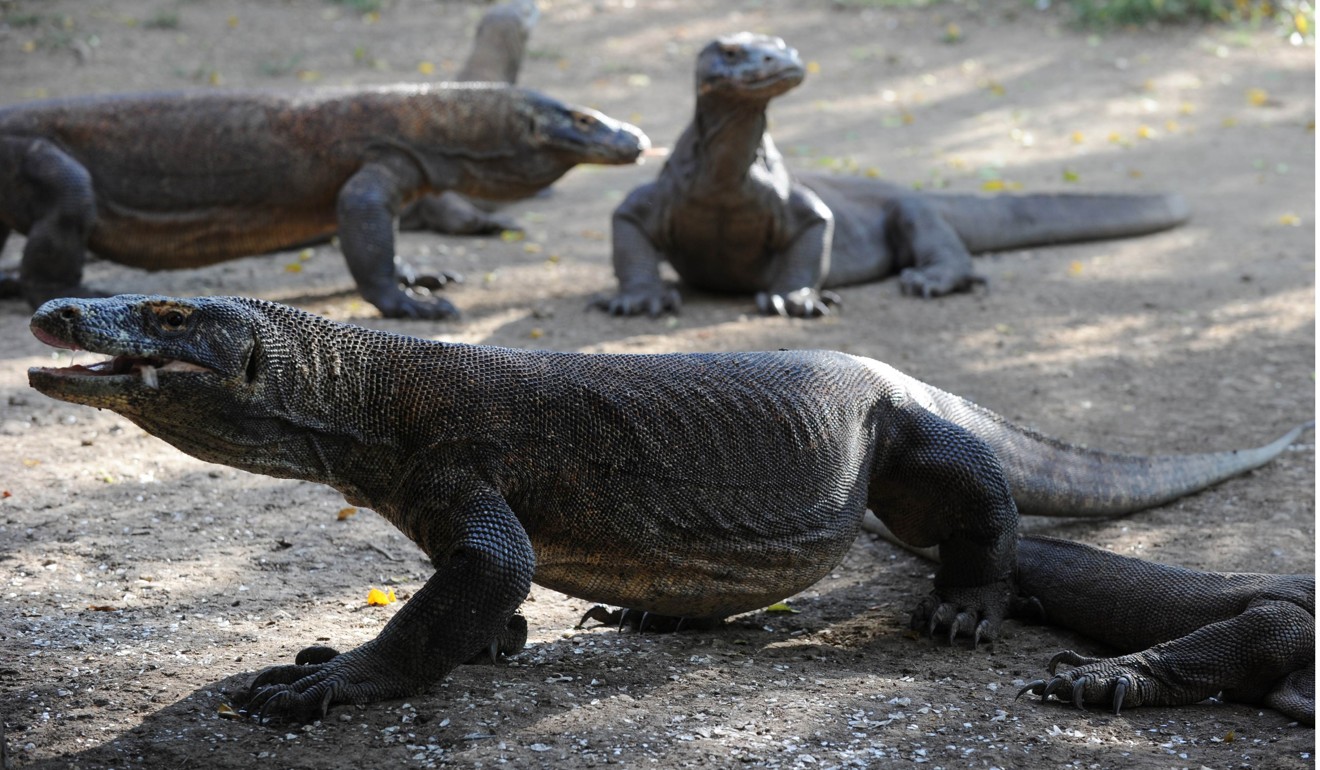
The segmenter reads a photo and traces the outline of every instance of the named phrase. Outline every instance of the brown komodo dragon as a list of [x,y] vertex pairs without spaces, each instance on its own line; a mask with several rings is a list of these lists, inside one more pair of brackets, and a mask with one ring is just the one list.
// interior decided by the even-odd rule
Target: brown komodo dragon
[[336,233],[360,293],[387,317],[446,318],[458,313],[443,297],[415,297],[412,288],[437,289],[447,277],[418,274],[395,261],[394,222],[400,206],[427,192],[450,190],[494,200],[524,197],[548,186],[578,163],[632,164],[650,143],[638,128],[529,90],[478,83],[287,91],[153,93],[54,100],[0,108],[0,245],[12,229],[28,236],[17,276],[0,277],[0,293],[21,293],[35,306],[48,298],[94,294],[80,284],[85,251],[131,266],[155,270],[187,268],[324,241]]
[[559,353],[435,342],[337,323],[290,307],[248,298],[125,297],[52,300],[36,312],[30,325],[39,339],[57,347],[109,355],[101,364],[29,369],[30,385],[52,398],[112,410],[195,457],[259,473],[329,484],[353,504],[374,509],[421,547],[437,571],[371,642],[326,659],[316,647],[303,652],[310,664],[275,667],[258,675],[249,708],[264,715],[317,716],[336,703],[371,701],[417,693],[481,650],[520,650],[527,627],[516,611],[533,583],[675,625],[679,618],[709,621],[760,608],[809,587],[838,564],[857,534],[868,506],[906,543],[939,547],[944,559],[932,590],[913,613],[913,625],[936,633],[994,640],[1012,598],[1019,512],[1109,516],[1161,504],[1265,463],[1287,448],[1302,426],[1262,448],[1185,456],[1120,455],[1073,447],[1019,428],[986,410],[867,358],[826,351],[637,355]]
[[[1087,657],[1070,650],[1059,653],[1048,664],[1050,678],[1029,682],[1019,693],[1064,699],[1083,709],[1089,705],[1110,706],[1116,715],[1124,707],[1189,705],[1221,693],[1226,700],[1272,708],[1311,726],[1315,716],[1315,575],[1206,572],[1127,557],[1087,545],[1051,537],[1027,536],[1019,540],[1011,616],[1061,626],[1094,638],[1124,654],[1110,658]],[[868,513],[862,527],[906,547],[877,519]],[[937,548],[908,548],[938,562]],[[1059,673],[1060,663],[1073,667]]]
[[1039,194],[986,196],[920,193],[874,179],[822,174],[790,175],[767,130],[767,103],[801,83],[806,72],[797,52],[778,38],[744,33],[714,40],[699,53],[696,66],[696,106],[693,120],[680,137],[656,180],[633,190],[615,210],[612,221],[613,265],[620,286],[616,295],[596,297],[592,304],[613,314],[661,313],[679,308],[680,294],[660,278],[660,264],[667,260],[686,284],[708,291],[755,294],[761,312],[797,316],[823,316],[839,297],[826,289],[898,276],[903,293],[929,298],[967,289],[984,280],[972,271],[972,253],[1145,234],[1176,226],[1189,216],[1188,204],[1178,195]]

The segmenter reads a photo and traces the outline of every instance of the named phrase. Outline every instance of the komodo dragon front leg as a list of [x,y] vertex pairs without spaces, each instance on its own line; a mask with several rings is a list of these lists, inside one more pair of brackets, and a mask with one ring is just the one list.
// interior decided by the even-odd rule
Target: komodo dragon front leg
[[337,210],[341,248],[361,295],[388,317],[425,318],[453,318],[459,315],[457,308],[447,300],[434,295],[429,301],[421,301],[399,286],[435,290],[457,277],[443,272],[438,275],[417,275],[395,255],[394,221],[406,190],[417,189],[421,184],[421,174],[409,160],[387,156],[367,163],[343,185],[338,196]]
[[[428,552],[437,571],[400,610],[374,640],[317,664],[276,666],[258,674],[245,707],[249,713],[310,720],[322,717],[331,705],[374,701],[419,693],[457,666],[493,646],[509,653],[521,648],[526,632],[525,622],[515,612],[529,592],[536,561],[529,538],[504,499],[491,490],[476,488],[458,494],[448,507],[431,501],[413,505],[404,523],[427,523],[415,539]],[[436,484],[413,497],[421,501],[446,499]],[[316,647],[299,654],[304,659]]]
[[762,314],[810,318],[828,315],[831,307],[840,304],[841,300],[836,293],[819,289],[829,269],[835,217],[828,206],[812,191],[800,185],[793,185],[786,204],[783,229],[792,236],[772,262],[778,271],[769,282],[769,290],[756,293],[755,301]]
[[44,139],[0,137],[0,178],[0,247],[11,230],[4,220],[11,220],[18,229],[28,233],[18,274],[0,274],[0,296],[21,295],[34,306],[53,298],[103,296],[81,286],[85,254],[85,244],[96,220],[96,204],[91,175],[83,165],[54,144]]

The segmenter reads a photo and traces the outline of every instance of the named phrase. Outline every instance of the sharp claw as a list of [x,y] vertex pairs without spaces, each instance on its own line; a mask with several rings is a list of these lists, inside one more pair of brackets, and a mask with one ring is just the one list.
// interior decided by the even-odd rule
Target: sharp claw
[[320,717],[323,721],[326,716],[331,705],[335,688],[333,687],[328,687],[326,693],[322,698],[319,705]]
[[1060,677],[1053,677],[1046,685],[1042,692],[1040,693],[1042,702],[1046,701],[1050,695],[1052,695],[1061,690],[1064,684],[1064,680]]
[[1073,684],[1072,691],[1072,699],[1074,706],[1080,710],[1086,711],[1084,700],[1084,690],[1089,678],[1082,676]]
[[650,612],[643,611],[638,626],[638,632],[644,632],[651,622],[652,616]]
[[492,639],[488,649],[489,655],[492,663],[498,663],[499,653],[499,639]]
[[1129,680],[1126,676],[1118,677],[1113,696],[1113,712],[1116,716],[1120,714],[1121,708],[1127,691],[1129,687]]
[[688,622],[688,618],[684,617],[680,617],[677,621],[674,630],[675,634],[676,633],[682,630]]
[[1017,694],[1013,700],[1018,700],[1024,695],[1030,692],[1034,693],[1037,688],[1043,688],[1046,684],[1045,680],[1039,679],[1027,683]]
[[280,690],[272,695],[264,701],[258,714],[258,723],[264,725],[270,717],[270,711],[275,704],[282,702],[286,698],[290,696],[288,690]]

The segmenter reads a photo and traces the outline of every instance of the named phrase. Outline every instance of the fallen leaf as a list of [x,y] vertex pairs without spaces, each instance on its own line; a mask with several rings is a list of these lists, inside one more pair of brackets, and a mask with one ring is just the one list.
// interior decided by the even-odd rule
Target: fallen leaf
[[429,76],[434,74],[435,70],[435,66],[433,62],[424,60],[418,64],[417,69],[420,74]]
[[217,715],[222,718],[231,719],[237,719],[241,718],[241,715],[227,703],[221,703],[217,709]]
[[765,608],[765,611],[771,613],[796,614],[800,614],[800,611],[783,602],[779,602],[771,605]]
[[1004,181],[999,179],[991,179],[982,183],[981,188],[982,190],[991,192],[1002,191],[1007,187]]
[[12,492],[9,490],[0,491],[0,499],[6,499],[12,497]]
[[294,273],[298,273],[302,271],[302,265],[297,262],[287,264],[284,268],[284,272]]
[[1256,107],[1261,107],[1266,105],[1269,101],[1269,95],[1266,90],[1259,88],[1249,88],[1246,93],[1246,97],[1249,104]]
[[505,242],[515,242],[522,241],[525,237],[525,233],[519,230],[503,230],[500,235],[501,240]]
[[1068,169],[1064,169],[1062,175],[1064,182],[1077,182],[1081,179],[1079,173],[1074,170]]
[[821,66],[818,61],[807,61],[806,68],[807,73],[813,75],[821,73]]
[[1137,129],[1137,136],[1142,139],[1151,139],[1155,133],[1149,126],[1143,125]]
[[237,15],[232,15],[227,18],[227,25],[230,29],[234,29],[238,27],[239,23],[239,19]]
[[543,248],[540,244],[534,243],[526,243],[523,247],[524,252],[527,253],[533,254],[542,252]]
[[370,606],[385,606],[397,602],[397,598],[393,589],[389,589],[388,593],[373,587],[368,591],[367,604]]
[[1083,272],[1084,266],[1081,261],[1073,260],[1069,266],[1069,275],[1078,276]]
[[338,521],[344,521],[358,513],[358,508],[350,506],[340,509],[335,516]]
[[1085,140],[1084,134],[1079,131],[1074,131],[1071,135],[1071,141],[1075,144],[1082,144]]
[[544,335],[544,331],[539,328],[532,328],[529,332],[529,337],[534,340],[542,338]]
[[1288,213],[1279,217],[1279,224],[1286,226],[1300,226],[1302,222],[1301,218],[1297,215],[1292,213]]
[[26,467],[31,468],[40,465],[42,461],[38,459],[30,458],[24,458],[21,463]]

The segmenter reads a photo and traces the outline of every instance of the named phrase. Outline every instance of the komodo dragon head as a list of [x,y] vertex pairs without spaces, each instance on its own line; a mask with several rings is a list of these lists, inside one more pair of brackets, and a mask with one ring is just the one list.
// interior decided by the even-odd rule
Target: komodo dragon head
[[[344,327],[289,308],[252,299],[217,297],[182,299],[134,295],[98,299],[56,299],[37,309],[30,326],[41,341],[59,348],[108,355],[107,361],[56,368],[32,367],[28,382],[37,390],[56,399],[114,411],[185,452],[199,458],[270,475],[305,478],[323,478],[351,440],[336,413],[368,387],[359,359],[373,359],[373,352],[339,343]],[[363,331],[363,340],[378,333]]]
[[714,94],[726,99],[740,96],[763,102],[788,91],[800,84],[805,76],[805,69],[796,49],[789,47],[781,38],[744,32],[718,38],[706,46],[698,55],[696,70],[696,87],[699,96]]

